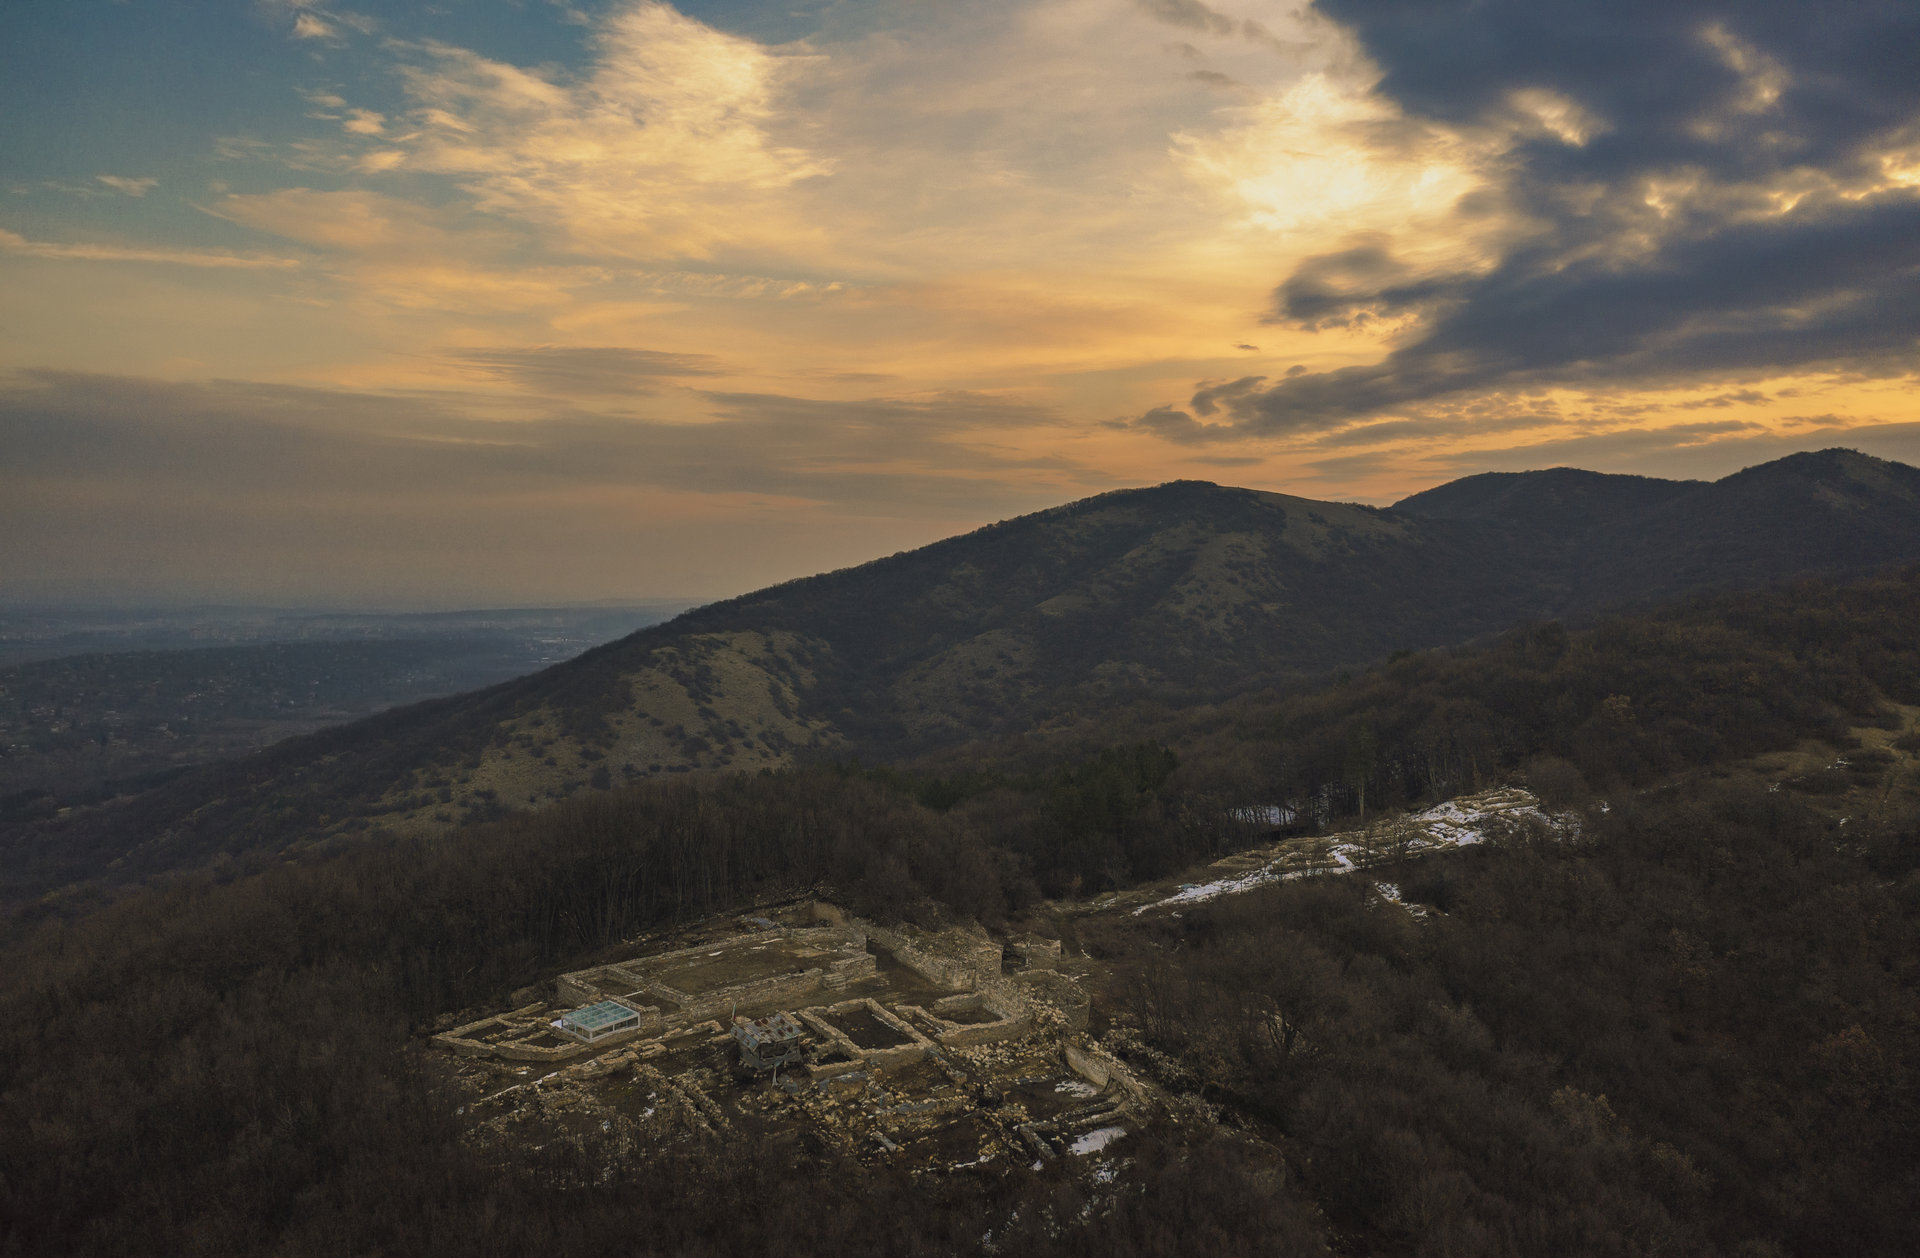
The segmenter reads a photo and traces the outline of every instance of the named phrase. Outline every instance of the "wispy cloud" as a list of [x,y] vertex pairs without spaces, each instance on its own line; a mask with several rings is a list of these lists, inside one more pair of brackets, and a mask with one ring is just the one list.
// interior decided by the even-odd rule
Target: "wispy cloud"
[[156,177],[129,177],[105,174],[95,176],[98,182],[108,187],[132,197],[143,197],[160,183]]
[[145,263],[226,269],[269,270],[291,270],[303,265],[298,259],[261,255],[245,255],[214,251],[163,249],[88,243],[62,243],[31,240],[5,229],[0,229],[0,250],[27,256],[59,260]]
[[825,163],[796,146],[777,143],[767,134],[793,57],[714,29],[660,3],[643,3],[611,15],[597,31],[595,68],[578,82],[506,64],[447,44],[422,44],[404,76],[414,107],[406,130],[360,160],[366,170],[427,172],[459,179],[482,210],[555,229],[568,247],[600,256],[649,258],[705,256],[717,247],[803,231],[768,195],[829,169]]
[[303,10],[296,14],[292,31],[294,37],[302,39],[319,39],[330,40],[338,38],[338,31],[324,19],[310,11]]
[[337,44],[344,41],[343,28],[364,35],[374,34],[379,28],[379,23],[371,16],[354,11],[313,4],[303,0],[256,0],[258,8],[275,21],[287,23],[285,28],[294,39],[323,41]]
[[587,346],[537,346],[511,349],[474,349],[452,354],[453,360],[532,390],[566,396],[628,395],[649,392],[660,380],[719,375],[719,362],[710,355],[673,353],[621,347]]

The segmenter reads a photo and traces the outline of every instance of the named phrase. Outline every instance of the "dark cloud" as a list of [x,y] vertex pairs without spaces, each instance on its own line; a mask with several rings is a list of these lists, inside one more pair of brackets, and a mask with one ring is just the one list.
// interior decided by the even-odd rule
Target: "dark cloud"
[[460,362],[475,366],[534,391],[565,396],[598,396],[646,393],[660,378],[695,377],[718,374],[722,366],[710,355],[672,353],[616,347],[570,346],[538,346],[529,348],[466,350],[453,355]]
[[1451,291],[1447,281],[1416,278],[1413,269],[1394,257],[1385,238],[1373,232],[1349,249],[1308,259],[1275,291],[1275,311],[1266,321],[1290,323],[1317,329],[1355,326],[1385,313],[1401,315]]
[[1214,415],[1223,405],[1230,406],[1236,401],[1253,393],[1267,378],[1262,375],[1253,375],[1230,381],[1203,385],[1197,389],[1190,400],[1190,406],[1200,415]]
[[[1883,154],[1920,138],[1920,6],[1856,0],[1812,7],[1769,0],[1735,6],[1691,0],[1319,0],[1320,11],[1350,27],[1385,73],[1379,87],[1417,122],[1496,126],[1545,92],[1581,121],[1583,145],[1545,126],[1520,138],[1498,201],[1513,218],[1539,226],[1487,271],[1449,276],[1416,273],[1376,237],[1304,262],[1275,289],[1272,320],[1310,327],[1347,326],[1377,318],[1414,319],[1417,330],[1380,364],[1297,376],[1222,403],[1239,435],[1317,432],[1458,394],[1546,385],[1645,385],[1749,379],[1799,368],[1904,375],[1920,365],[1920,188],[1884,186]],[[1662,199],[1648,193],[1662,179],[1677,189]]]
[[1107,426],[1118,428],[1137,428],[1146,430],[1166,440],[1182,444],[1199,444],[1230,439],[1241,435],[1232,424],[1203,424],[1186,412],[1170,406],[1164,406],[1151,410],[1137,419],[1115,421]]
[[[1920,104],[1920,78],[1913,71],[1920,42],[1920,9],[1883,0],[1837,0],[1816,6],[1782,0],[1534,0],[1316,0],[1321,12],[1352,29],[1386,73],[1380,88],[1416,115],[1458,123],[1476,122],[1504,108],[1513,90],[1551,87],[1603,121],[1607,130],[1583,150],[1541,141],[1530,172],[1549,183],[1573,174],[1610,178],[1658,167],[1694,166],[1722,177],[1755,177],[1794,163],[1837,168],[1857,159],[1859,141],[1911,120]],[[1776,101],[1764,109],[1752,98],[1756,79],[1766,78],[1771,66],[1786,77]]]

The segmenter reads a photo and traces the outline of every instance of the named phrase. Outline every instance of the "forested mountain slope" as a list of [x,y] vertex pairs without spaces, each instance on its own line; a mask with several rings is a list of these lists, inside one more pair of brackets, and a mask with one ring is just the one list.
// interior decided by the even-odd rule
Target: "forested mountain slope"
[[[966,1252],[1079,1255],[1567,1254],[1912,1255],[1920,1241],[1920,774],[1920,569],[1866,582],[1730,594],[1573,630],[1535,625],[1482,644],[1412,654],[1322,688],[1175,710],[1147,705],[1095,727],[949,754],[945,773],[822,765],[772,774],[663,777],[475,828],[457,841],[406,836],[261,869],[206,869],[14,932],[0,950],[0,1253],[517,1253]],[[557,1105],[508,1135],[489,1135],[425,1037],[443,1012],[499,1009],[522,984],[629,953],[636,933],[805,891],[879,920],[975,917],[1002,938],[1056,938],[1075,972],[1100,970],[1090,1033],[1179,1103],[1179,1120],[1127,1138],[1109,1168],[1004,1158],[913,1178],[890,1153],[782,1143],[753,1132],[652,1157]],[[1375,811],[1498,780],[1580,793],[1593,787],[1577,827],[1261,888],[1177,913],[1102,912],[1096,893],[1166,877],[1258,841],[1239,806],[1251,800],[1322,796],[1346,827],[1358,801],[1327,791],[1365,781]]]
[[1184,702],[1327,674],[1403,650],[1457,642],[1520,623],[1705,589],[1813,574],[1846,575],[1920,557],[1920,471],[1840,450],[1792,457],[1709,484],[1558,471],[1468,478],[1383,510],[1189,482],[1106,494],[866,564],[704,607],[545,671],[486,691],[400,710],[196,774],[139,798],[21,836],[12,865],[19,883],[43,885],[124,857],[128,873],[193,862],[212,850],[254,850],[383,827],[430,831],[665,772],[773,767],[812,755],[894,756],[1078,718],[1142,696]]

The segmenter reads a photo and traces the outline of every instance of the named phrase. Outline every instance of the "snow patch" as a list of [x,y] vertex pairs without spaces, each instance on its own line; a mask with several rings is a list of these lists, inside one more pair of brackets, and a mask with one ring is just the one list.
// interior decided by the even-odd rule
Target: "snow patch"
[[[1539,822],[1555,834],[1569,835],[1578,827],[1575,818],[1568,814],[1550,815],[1541,810],[1534,795],[1516,788],[1500,788],[1450,800],[1403,819],[1386,832],[1345,832],[1320,841],[1325,849],[1315,854],[1313,840],[1289,840],[1263,865],[1206,883],[1182,885],[1174,894],[1134,910],[1135,917],[1149,909],[1197,903],[1252,890],[1268,883],[1313,875],[1351,873],[1369,861],[1369,843],[1376,857],[1385,849],[1411,854],[1482,844],[1498,822]],[[1399,902],[1396,888],[1391,900]]]
[[1135,910],[1133,915],[1138,916],[1149,908],[1210,900],[1220,896],[1247,891],[1270,882],[1280,880],[1283,876],[1269,865],[1244,875],[1204,884],[1183,884],[1175,894],[1157,902]]
[[1392,904],[1400,908],[1417,920],[1427,920],[1432,914],[1427,906],[1416,903],[1409,903],[1404,900],[1400,887],[1394,883],[1377,882],[1374,887],[1382,902]]
[[1099,1152],[1127,1134],[1127,1128],[1116,1126],[1108,1126],[1091,1130],[1079,1136],[1068,1149],[1072,1155],[1083,1156]]

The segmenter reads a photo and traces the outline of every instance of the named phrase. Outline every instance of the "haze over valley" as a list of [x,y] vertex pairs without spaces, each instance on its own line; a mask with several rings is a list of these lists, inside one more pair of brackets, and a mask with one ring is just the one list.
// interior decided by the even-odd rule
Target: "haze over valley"
[[194,765],[243,752],[399,704],[487,686],[541,668],[678,610],[671,605],[411,614],[289,612],[269,609],[27,609],[0,620],[0,813],[14,820],[125,794],[177,775]]

